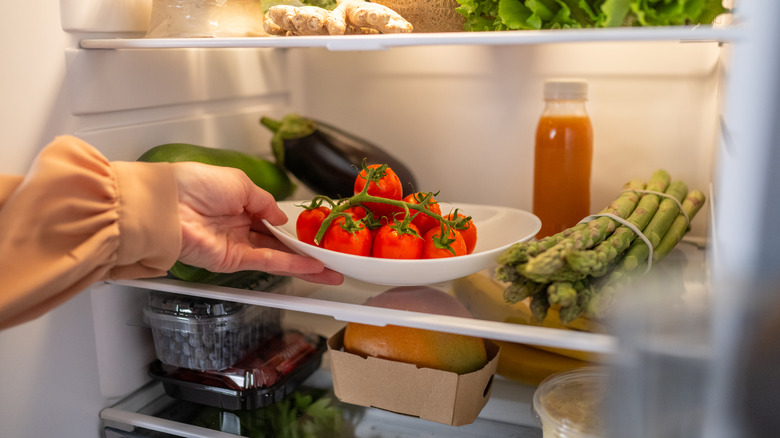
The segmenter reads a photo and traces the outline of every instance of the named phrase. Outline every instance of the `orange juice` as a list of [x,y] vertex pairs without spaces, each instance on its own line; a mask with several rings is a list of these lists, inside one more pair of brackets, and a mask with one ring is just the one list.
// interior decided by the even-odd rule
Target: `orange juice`
[[590,184],[593,147],[593,134],[591,122],[584,105],[587,90],[585,82],[556,82],[545,83],[545,94],[546,106],[538,124],[536,135],[534,167],[533,212],[542,220],[542,227],[536,238],[552,235],[574,225],[589,214],[590,204]]

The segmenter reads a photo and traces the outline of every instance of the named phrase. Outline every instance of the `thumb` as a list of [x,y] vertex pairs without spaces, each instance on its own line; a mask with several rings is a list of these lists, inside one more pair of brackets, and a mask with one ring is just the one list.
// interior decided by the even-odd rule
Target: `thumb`
[[288,218],[280,208],[271,194],[249,181],[249,185],[247,188],[247,197],[244,204],[245,209],[253,219],[266,219],[271,225],[281,225],[287,222]]

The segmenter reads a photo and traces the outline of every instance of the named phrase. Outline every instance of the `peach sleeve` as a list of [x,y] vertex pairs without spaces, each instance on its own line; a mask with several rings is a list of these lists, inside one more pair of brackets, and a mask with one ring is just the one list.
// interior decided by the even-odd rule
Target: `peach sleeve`
[[104,280],[161,276],[173,265],[180,252],[181,240],[176,186],[171,165],[167,163],[110,162],[90,145],[74,137],[61,135],[41,151],[26,176],[0,176],[0,323],[0,329],[19,324],[37,317],[67,300],[93,283]]

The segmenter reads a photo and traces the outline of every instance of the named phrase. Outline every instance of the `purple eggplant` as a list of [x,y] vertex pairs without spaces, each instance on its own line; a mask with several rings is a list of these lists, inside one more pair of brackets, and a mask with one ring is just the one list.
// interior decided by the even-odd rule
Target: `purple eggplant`
[[386,164],[398,175],[405,192],[413,192],[417,186],[415,178],[410,169],[398,159],[372,143],[331,125],[295,114],[287,114],[281,121],[262,116],[259,122],[273,132],[272,147],[276,163],[289,171],[303,184],[316,194],[325,195],[334,199],[353,196],[354,183],[364,161],[368,164]]

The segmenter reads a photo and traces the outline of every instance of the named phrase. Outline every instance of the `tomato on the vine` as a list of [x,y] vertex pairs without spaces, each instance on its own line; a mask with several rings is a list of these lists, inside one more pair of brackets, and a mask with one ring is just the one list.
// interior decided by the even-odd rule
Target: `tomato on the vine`
[[[414,210],[409,210],[413,218],[412,223],[417,226],[421,234],[425,234],[429,230],[440,225],[439,220],[424,213]],[[411,204],[420,204],[426,195],[425,193],[418,192],[406,196],[403,200],[404,201]],[[441,210],[439,204],[431,195],[425,210],[429,211],[438,215],[441,215]]]
[[[376,181],[371,181],[367,190],[367,194],[373,196],[394,200],[401,200],[403,197],[403,190],[401,181],[394,171],[387,166],[383,176]],[[397,207],[378,202],[365,202],[363,205],[371,210],[375,216],[387,216],[392,217],[392,214],[398,210]],[[356,178],[354,188],[354,193],[357,194],[363,191],[367,182],[367,174],[366,169],[363,169]],[[375,169],[382,165],[376,164],[366,166],[370,169]]]
[[[465,222],[465,227],[462,229],[457,229],[462,235],[465,241],[467,250],[467,254],[471,254],[474,250],[476,245],[477,239],[477,229],[473,222],[474,221],[470,219]],[[454,213],[450,213],[444,219],[451,220],[455,220],[456,218]],[[462,214],[457,213],[457,219],[469,217]]]
[[447,239],[442,239],[448,241],[450,249],[441,247],[437,247],[436,242],[439,238],[442,232],[441,227],[434,228],[425,233],[423,240],[423,248],[421,258],[427,259],[436,258],[442,258],[466,255],[466,246],[465,241],[461,233],[455,229],[451,229]]
[[[352,216],[353,221],[347,221],[344,216],[337,216],[330,224],[324,235],[321,246],[326,249],[354,255],[369,256],[371,252],[371,233],[364,223],[358,221]],[[351,222],[352,226],[349,226]]]
[[372,256],[379,258],[404,259],[417,259],[421,257],[423,245],[423,241],[422,236],[415,225],[410,223],[406,226],[407,230],[401,231],[395,221],[380,227],[375,235],[372,247]]
[[349,214],[350,214],[356,218],[359,219],[363,219],[363,218],[367,217],[367,213],[366,208],[363,207],[359,205],[358,205],[350,207],[343,211]]
[[322,206],[311,209],[304,209],[298,216],[296,223],[296,234],[298,239],[303,242],[313,245],[315,245],[314,239],[324,220],[331,211],[329,208]]

